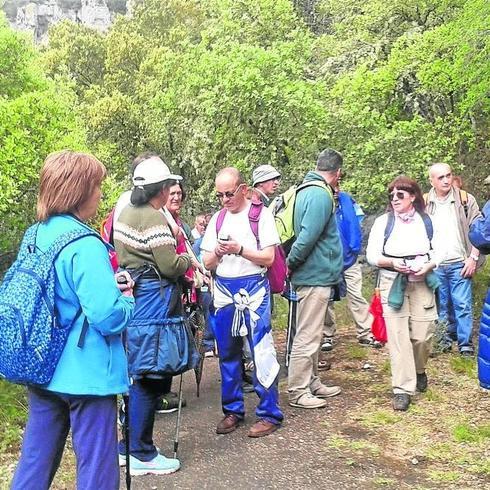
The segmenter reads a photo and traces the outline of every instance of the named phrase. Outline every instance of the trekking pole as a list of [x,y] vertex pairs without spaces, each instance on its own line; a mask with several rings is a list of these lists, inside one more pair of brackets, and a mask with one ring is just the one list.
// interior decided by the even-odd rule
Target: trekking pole
[[[129,387],[127,392],[123,395],[123,401],[125,412],[123,427],[125,446],[126,477],[125,479],[126,485],[127,490],[130,490],[131,486],[130,461],[130,448],[129,409]],[[126,330],[122,335],[122,336],[126,357],[128,357],[128,336]],[[126,276],[119,276],[116,280],[118,284],[127,284],[128,280]],[[129,377],[129,384],[132,385],[132,379],[133,378]]]
[[288,303],[289,307],[288,316],[288,324],[286,342],[286,351],[285,366],[289,367],[291,351],[295,333],[296,329],[296,302],[293,298],[294,291],[291,283],[289,283],[288,292]]
[[183,377],[183,373],[181,373],[180,376],[178,406],[175,435],[174,442],[174,449],[173,458],[177,458],[178,449],[181,418],[182,404],[182,391]]
[[131,486],[130,461],[130,444],[129,415],[129,392],[123,395],[123,401],[125,409],[124,426],[125,451],[126,471],[126,486],[127,490],[130,490]]

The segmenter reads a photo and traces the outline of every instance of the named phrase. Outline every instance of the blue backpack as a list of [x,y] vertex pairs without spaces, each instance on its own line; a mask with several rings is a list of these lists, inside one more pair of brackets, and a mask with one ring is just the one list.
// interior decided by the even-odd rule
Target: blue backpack
[[[70,325],[61,325],[58,320],[54,299],[56,273],[54,263],[61,250],[69,244],[83,237],[97,234],[87,229],[76,229],[59,236],[45,253],[36,247],[36,239],[39,222],[26,231],[16,260],[7,272],[0,287],[0,376],[13,383],[43,385],[51,380],[65,345],[71,326],[82,313],[81,308]],[[79,342],[79,347],[83,346],[83,340],[88,324],[85,320]]]
[[343,270],[350,268],[356,261],[361,250],[362,244],[362,232],[358,215],[356,213],[356,203],[350,195],[340,190],[337,197],[338,203],[336,210],[336,215],[337,225],[342,243],[343,255]]

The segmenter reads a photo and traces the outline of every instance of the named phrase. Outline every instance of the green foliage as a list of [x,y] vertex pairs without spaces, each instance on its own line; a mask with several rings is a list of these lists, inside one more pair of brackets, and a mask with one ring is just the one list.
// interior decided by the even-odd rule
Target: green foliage
[[[489,3],[478,0],[466,2],[415,2],[408,7],[401,2],[393,1],[383,7],[381,2],[374,0],[360,6],[357,2],[349,2],[345,5],[332,1],[324,3],[334,14],[333,30],[341,40],[348,40],[358,46],[360,42],[370,46],[370,54],[354,49],[358,60],[346,60],[347,47],[340,45],[326,53],[322,42],[317,44],[330,59],[322,64],[330,69],[327,78],[332,87],[329,94],[332,143],[344,151],[348,162],[351,179],[347,186],[368,208],[376,208],[380,202],[379,198],[389,181],[401,173],[409,174],[423,184],[427,181],[427,166],[434,161],[448,161],[458,170],[472,149],[480,147],[488,131],[488,89],[490,84],[488,63],[481,62],[480,49],[488,56],[488,38],[485,27],[490,21]],[[376,42],[389,47],[378,50]]]
[[[5,94],[0,115],[8,125],[7,111],[18,111],[26,126],[28,100],[36,94],[33,120],[40,124],[42,102],[56,115],[53,132],[48,125],[39,129],[40,139],[30,150],[18,149],[17,141],[26,142],[36,129],[32,126],[9,127],[8,151],[21,153],[23,163],[32,162],[19,177],[22,187],[6,183],[7,192],[0,205],[3,210],[24,194],[46,152],[84,139],[74,130],[80,119],[86,129],[89,147],[107,165],[116,187],[126,186],[127,164],[140,151],[158,151],[174,170],[181,173],[190,192],[186,206],[188,215],[217,204],[210,200],[215,172],[226,165],[238,166],[248,178],[253,167],[268,162],[281,169],[285,186],[301,179],[320,149],[328,145],[343,151],[347,176],[343,184],[367,210],[376,211],[384,206],[386,184],[402,172],[415,178],[427,189],[427,166],[436,160],[450,162],[457,171],[463,171],[467,187],[481,199],[479,184],[487,169],[489,124],[490,50],[490,4],[484,0],[447,0],[383,1],[325,0],[316,4],[316,12],[325,20],[321,35],[314,35],[288,0],[142,0],[135,3],[132,17],[119,16],[106,34],[66,21],[51,29],[49,44],[42,52],[42,65],[52,80],[47,80],[40,72],[32,47],[20,36],[7,29],[4,20],[0,32],[0,94]],[[23,208],[18,227],[32,216],[32,209]],[[52,96],[62,85],[61,96]]]
[[[313,38],[295,13],[290,2],[273,0],[227,2],[211,0],[203,2],[148,0],[136,4],[132,18],[118,18],[110,32],[103,39],[83,28],[71,29],[68,24],[52,29],[45,59],[51,73],[67,74],[75,83],[80,102],[80,112],[88,130],[91,145],[97,153],[104,147],[108,165],[120,180],[125,173],[126,167],[115,162],[127,161],[140,151],[151,150],[159,152],[174,170],[181,172],[190,190],[189,213],[215,204],[209,200],[216,170],[227,165],[236,165],[248,176],[254,166],[268,161],[282,169],[287,182],[300,179],[319,147],[319,136],[323,131],[326,109],[323,103],[325,85],[305,78]],[[92,45],[97,46],[93,58],[89,55]],[[80,73],[93,73],[92,77],[82,77]]]
[[6,382],[0,379],[0,424],[2,428],[0,435],[0,451],[2,454],[10,450],[13,445],[16,451],[20,441],[23,427],[27,417],[27,403],[25,393],[25,389]]
[[30,59],[33,55],[33,48],[24,38],[19,35],[15,35],[8,27],[6,20],[2,12],[0,14],[0,98],[7,98],[15,97],[20,94],[25,90],[31,90],[37,88],[42,81],[38,78],[34,68],[30,62]]
[[40,72],[35,52],[25,38],[9,29],[0,16],[0,186],[2,190],[0,197],[0,270],[5,253],[13,251],[27,224],[33,221],[39,172],[42,162],[50,152],[67,147],[84,147],[84,138],[71,108],[75,103],[75,99],[69,88],[47,79]]

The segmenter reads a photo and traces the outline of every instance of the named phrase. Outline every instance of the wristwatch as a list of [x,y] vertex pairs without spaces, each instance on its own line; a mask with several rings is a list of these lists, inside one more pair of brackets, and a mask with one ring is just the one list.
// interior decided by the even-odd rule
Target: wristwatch
[[476,262],[478,262],[479,258],[479,257],[473,254],[471,254],[470,257],[472,259]]

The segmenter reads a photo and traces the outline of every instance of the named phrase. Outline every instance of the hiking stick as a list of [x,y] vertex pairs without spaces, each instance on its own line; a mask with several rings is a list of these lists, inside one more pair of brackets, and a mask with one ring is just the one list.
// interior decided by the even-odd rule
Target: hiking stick
[[130,490],[131,486],[130,461],[130,445],[129,440],[130,436],[129,423],[129,392],[123,395],[123,401],[125,409],[124,426],[125,451],[126,469],[126,486],[127,490]]
[[182,403],[182,392],[183,374],[180,374],[179,392],[178,405],[178,410],[177,415],[175,435],[174,442],[174,449],[173,458],[177,458],[178,449],[179,441],[179,436],[181,419]]
[[292,300],[293,291],[293,287],[289,282],[288,303],[289,308],[288,315],[288,324],[286,342],[286,351],[285,366],[289,367],[292,345],[296,329],[296,301]]

